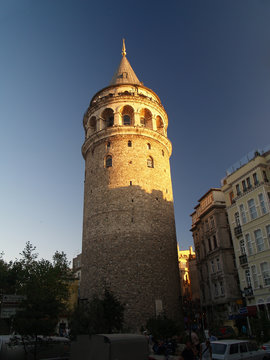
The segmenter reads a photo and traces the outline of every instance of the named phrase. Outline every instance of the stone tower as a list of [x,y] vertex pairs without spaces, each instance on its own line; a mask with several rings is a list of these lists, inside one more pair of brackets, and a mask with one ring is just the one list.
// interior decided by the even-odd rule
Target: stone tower
[[173,199],[169,159],[173,148],[167,137],[168,118],[159,98],[152,90],[144,86],[138,79],[126,57],[125,45],[123,41],[122,60],[109,86],[99,91],[92,99],[84,117],[85,139],[82,150],[85,161],[84,215],[83,224],[82,263],[81,298],[90,298],[94,294],[102,295],[106,286],[125,304],[125,324],[132,330],[138,330],[151,317],[163,312],[170,318],[179,319],[180,311],[180,293]]

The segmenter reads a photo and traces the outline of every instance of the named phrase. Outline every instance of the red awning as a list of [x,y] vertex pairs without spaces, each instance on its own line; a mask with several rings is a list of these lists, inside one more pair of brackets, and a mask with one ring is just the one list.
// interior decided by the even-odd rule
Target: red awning
[[257,314],[257,306],[253,305],[254,306],[247,306],[248,314],[248,316],[253,316]]

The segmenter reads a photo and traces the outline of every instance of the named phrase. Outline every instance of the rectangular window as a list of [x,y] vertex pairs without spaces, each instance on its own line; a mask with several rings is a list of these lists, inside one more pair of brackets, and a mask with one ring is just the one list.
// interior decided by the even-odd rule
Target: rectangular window
[[217,242],[216,237],[217,236],[213,235],[213,240],[214,248],[217,248]]
[[250,199],[249,201],[248,199],[248,205],[251,219],[253,220],[253,219],[257,218],[257,210],[256,208],[254,199]]
[[267,225],[266,228],[266,232],[268,240],[269,245],[270,247],[270,225]]
[[266,286],[270,285],[270,277],[269,264],[266,262],[262,262],[260,266],[261,266],[261,272],[263,279],[265,287]]
[[246,192],[247,190],[246,182],[244,179],[242,182],[243,192]]
[[217,284],[215,282],[214,287],[214,292],[215,296],[218,296],[219,295],[218,288]]
[[260,252],[264,250],[264,241],[262,236],[262,232],[259,228],[258,230],[254,231],[255,239],[258,253],[259,252]]
[[254,173],[253,176],[254,185],[257,185],[258,183],[257,173]]
[[252,187],[251,182],[249,176],[247,179],[246,177],[247,187],[249,189]]
[[244,239],[240,240],[239,245],[240,249],[240,253],[241,255],[245,255],[246,253],[244,240],[242,240]]
[[247,287],[251,287],[251,284],[250,271],[251,270],[247,269],[245,271],[245,275],[246,283]]
[[261,193],[258,195],[261,209],[262,215],[266,214],[267,210],[266,211],[266,206],[264,198],[264,195]]
[[225,291],[224,293],[224,288],[223,283],[221,280],[219,283],[220,287],[220,291],[221,295],[224,295]]
[[251,271],[254,287],[254,288],[258,288],[259,287],[259,283],[258,278],[256,265],[252,265],[251,267]]
[[265,182],[268,182],[268,180],[267,176],[266,171],[263,171],[263,178]]
[[238,183],[236,186],[236,190],[237,196],[241,195],[240,186]]
[[253,254],[253,250],[251,240],[250,234],[249,233],[245,235],[246,242],[246,246],[248,254],[248,255],[252,255]]
[[237,212],[234,214],[235,220],[235,222],[236,226],[240,226],[240,221],[239,212]]
[[245,209],[243,204],[239,204],[241,205],[239,207],[241,216],[242,224],[246,224],[246,222],[247,222]]
[[215,268],[214,261],[211,261],[211,265],[212,273],[215,273]]
[[208,242],[209,251],[212,251],[212,247],[211,240],[209,237]]
[[209,224],[207,219],[205,222],[205,228],[207,232],[209,229]]
[[229,193],[230,203],[233,204],[234,202],[234,193],[232,191]]
[[217,268],[217,270],[220,271],[221,270],[220,261],[218,257],[216,260]]
[[215,226],[214,219],[212,215],[210,218],[211,229],[212,228],[216,227]]

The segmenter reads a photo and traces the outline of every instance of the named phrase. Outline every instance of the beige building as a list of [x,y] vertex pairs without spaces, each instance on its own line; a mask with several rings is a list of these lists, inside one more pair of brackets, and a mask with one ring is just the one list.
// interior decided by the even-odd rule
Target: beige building
[[246,159],[246,163],[235,170],[233,169],[223,180],[223,185],[222,189],[225,195],[226,204],[229,222],[231,229],[236,257],[236,261],[240,282],[240,287],[250,314],[255,314],[258,308],[269,316],[270,313],[270,211],[270,152],[268,148],[268,151],[260,153],[256,152],[251,160]]
[[125,326],[134,331],[138,330],[149,318],[164,312],[169,317],[176,319],[180,317],[180,288],[174,214],[173,196],[170,171],[170,159],[172,147],[167,135],[168,119],[167,114],[156,93],[142,84],[138,79],[127,59],[124,45],[121,62],[109,86],[99,91],[92,99],[84,117],[85,139],[82,149],[85,165],[84,209],[82,255],[81,298],[91,298],[94,294],[102,295],[105,287],[109,288],[125,306]]
[[200,289],[200,297],[203,312],[206,314],[207,326],[211,326],[224,323],[230,316],[237,313],[238,309],[237,303],[241,297],[238,284],[238,279],[237,270],[235,264],[234,253],[226,211],[224,195],[221,190],[213,188],[209,190],[199,201],[192,215],[192,232],[194,241]]
[[197,273],[196,268],[196,260],[195,253],[191,245],[188,250],[180,250],[178,245],[178,253],[179,269],[180,275],[181,291],[181,295],[190,299],[190,300],[194,300],[199,299],[199,285]]

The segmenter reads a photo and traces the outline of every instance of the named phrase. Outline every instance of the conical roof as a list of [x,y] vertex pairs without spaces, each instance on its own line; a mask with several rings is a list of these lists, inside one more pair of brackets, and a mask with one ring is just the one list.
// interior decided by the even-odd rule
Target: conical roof
[[136,84],[140,85],[141,83],[137,77],[128,60],[126,57],[126,53],[125,44],[123,40],[122,58],[120,62],[119,66],[112,79],[110,83],[110,85],[126,84]]

